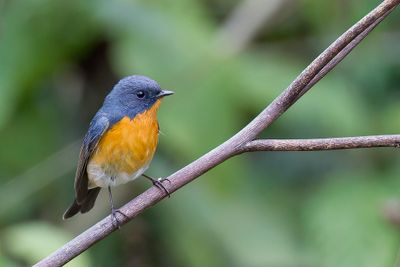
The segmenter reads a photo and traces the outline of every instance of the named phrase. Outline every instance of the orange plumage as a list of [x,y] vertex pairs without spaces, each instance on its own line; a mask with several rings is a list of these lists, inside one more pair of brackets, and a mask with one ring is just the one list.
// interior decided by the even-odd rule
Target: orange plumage
[[168,191],[163,185],[162,180],[156,180],[144,174],[150,164],[155,152],[158,142],[158,135],[159,131],[157,119],[157,113],[161,100],[166,96],[171,95],[175,92],[162,89],[157,82],[147,77],[139,75],[131,75],[120,80],[106,97],[103,104],[92,120],[81,147],[74,183],[75,199],[63,215],[64,220],[80,212],[85,213],[92,209],[101,188],[107,187],[111,206],[111,215],[113,220],[119,224],[112,198],[111,187],[126,183],[142,175],[151,180],[153,184],[169,195]]
[[125,183],[138,177],[146,170],[152,159],[158,143],[158,132],[157,111],[160,105],[161,101],[157,99],[157,102],[149,109],[131,119],[126,116],[114,125],[102,136],[96,149],[89,160],[88,165],[89,188],[98,187],[105,187],[111,185],[113,186]]

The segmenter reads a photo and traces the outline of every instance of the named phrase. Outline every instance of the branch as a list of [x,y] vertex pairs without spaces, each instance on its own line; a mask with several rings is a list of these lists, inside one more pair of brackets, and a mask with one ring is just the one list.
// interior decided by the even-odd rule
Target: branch
[[[201,157],[168,177],[171,183],[165,182],[164,185],[170,192],[174,192],[180,188],[232,156],[237,155],[247,143],[255,139],[261,131],[265,129],[270,125],[296,101],[304,92],[308,85],[311,89],[313,79],[319,75],[321,78],[331,69],[340,62],[332,60],[343,51],[351,50],[359,43],[354,41],[363,34],[367,35],[377,23],[387,16],[400,2],[400,0],[385,0],[377,7],[347,31],[334,42],[303,71],[281,95],[280,95],[252,121],[244,128],[230,139]],[[80,254],[97,242],[101,240],[116,230],[116,226],[112,222],[110,216],[108,216],[35,265],[36,266],[61,266]],[[131,220],[148,208],[154,205],[160,201],[165,197],[164,192],[154,187],[152,187],[123,206],[119,210],[127,216],[118,215],[118,219],[122,225]],[[330,66],[325,73],[321,74],[321,72],[328,64]]]
[[319,81],[330,71],[346,57],[353,49],[356,46],[383,20],[386,16],[396,8],[396,5],[390,9],[382,16],[379,18],[362,32],[355,38],[332,59],[329,63],[325,65],[313,79],[303,88],[302,92],[298,95],[297,100],[302,96]]
[[[336,40],[311,63],[281,94],[250,123],[236,135],[231,139],[240,136],[244,139],[253,140],[260,132],[269,126],[304,94],[309,84],[313,85],[322,78],[321,71],[325,71],[324,76],[341,61],[336,58],[341,52],[343,56],[348,54],[359,42],[355,41],[360,36],[368,34],[374,27],[376,22],[386,17],[400,2],[399,0],[385,0],[377,7],[358,22],[343,34]],[[319,80],[313,80],[314,78]]]
[[400,135],[377,135],[375,136],[365,136],[353,137],[331,138],[307,139],[260,139],[249,142],[241,147],[238,153],[262,151],[314,151],[327,150],[350,149],[364,148],[385,147],[400,147]]

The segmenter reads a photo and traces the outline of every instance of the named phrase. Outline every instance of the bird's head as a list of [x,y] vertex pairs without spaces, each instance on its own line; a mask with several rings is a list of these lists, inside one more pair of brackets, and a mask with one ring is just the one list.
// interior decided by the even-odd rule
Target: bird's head
[[113,109],[116,111],[121,111],[131,117],[150,109],[157,101],[165,96],[173,94],[174,92],[162,89],[157,82],[145,76],[133,75],[134,76],[129,76],[122,79],[116,84],[105,100],[104,105],[107,109]]

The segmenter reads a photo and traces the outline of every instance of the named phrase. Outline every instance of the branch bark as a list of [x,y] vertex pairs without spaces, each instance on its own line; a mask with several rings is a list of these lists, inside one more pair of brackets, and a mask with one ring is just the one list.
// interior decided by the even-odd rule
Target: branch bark
[[365,148],[386,147],[393,147],[400,148],[400,135],[376,135],[374,136],[364,136],[352,137],[330,138],[308,139],[260,139],[248,142],[240,148],[238,154],[246,152],[267,151],[315,151],[328,150],[351,149]]
[[[164,185],[170,192],[174,192],[180,188],[232,156],[245,152],[245,149],[267,148],[265,139],[253,141],[261,132],[269,126],[308,90],[334,67],[382,20],[399,4],[400,0],[385,0],[335,41],[322,53],[269,105],[254,119],[238,133],[222,144],[168,177],[171,183],[165,182]],[[35,265],[36,266],[62,266],[117,229],[108,216]],[[152,187],[123,206],[119,210],[127,216],[118,215],[118,219],[123,225],[160,201],[165,197],[164,192],[156,188]],[[395,144],[390,146],[397,146],[399,136],[395,136]],[[358,137],[361,144],[366,140]],[[376,142],[375,146],[382,146]],[[369,140],[373,146],[373,142]]]

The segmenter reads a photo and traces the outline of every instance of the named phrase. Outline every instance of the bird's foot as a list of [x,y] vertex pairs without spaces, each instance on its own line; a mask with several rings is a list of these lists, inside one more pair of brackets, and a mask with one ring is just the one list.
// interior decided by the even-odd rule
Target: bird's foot
[[112,208],[111,213],[111,218],[113,226],[118,227],[116,228],[120,229],[122,224],[118,218],[118,215],[116,214],[119,214],[124,217],[127,218],[129,217],[126,215],[118,209],[116,209]]
[[155,186],[166,193],[166,194],[169,198],[171,195],[168,189],[164,187],[163,183],[164,181],[168,181],[170,184],[171,182],[169,179],[165,178],[161,178],[155,179],[147,175],[143,174],[141,175],[143,176],[151,181],[153,184]]
[[152,181],[153,185],[164,191],[169,198],[171,195],[168,189],[166,189],[162,183],[165,181],[168,181],[170,184],[171,182],[169,179],[165,178],[160,178],[156,179],[152,179]]

